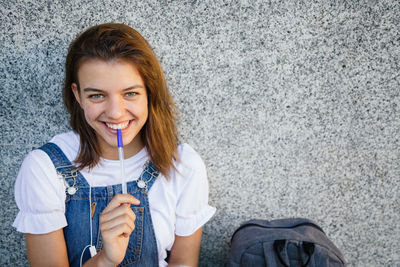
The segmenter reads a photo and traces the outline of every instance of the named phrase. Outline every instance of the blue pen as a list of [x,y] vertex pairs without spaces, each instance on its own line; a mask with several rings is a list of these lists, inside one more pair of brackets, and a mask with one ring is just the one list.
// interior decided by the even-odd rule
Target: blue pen
[[118,149],[120,165],[120,172],[122,180],[122,192],[123,194],[127,194],[127,190],[125,174],[124,161],[124,155],[123,146],[121,129],[117,129],[117,137]]

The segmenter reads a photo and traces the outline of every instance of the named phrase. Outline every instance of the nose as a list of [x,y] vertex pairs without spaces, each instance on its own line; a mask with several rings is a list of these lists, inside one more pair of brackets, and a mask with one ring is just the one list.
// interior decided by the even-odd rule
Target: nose
[[106,109],[106,113],[109,118],[113,120],[116,120],[120,118],[124,115],[125,108],[125,104],[123,100],[119,97],[115,96],[108,98],[108,101]]

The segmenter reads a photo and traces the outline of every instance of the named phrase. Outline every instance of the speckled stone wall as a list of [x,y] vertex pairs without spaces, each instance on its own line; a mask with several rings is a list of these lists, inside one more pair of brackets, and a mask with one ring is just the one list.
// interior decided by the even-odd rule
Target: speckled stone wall
[[230,235],[242,221],[252,218],[269,219],[298,216],[310,218],[318,222],[345,255],[350,266],[400,266],[400,161],[400,98],[399,94],[400,24],[400,5],[398,1],[249,1],[243,0],[221,1],[92,1],[30,0],[8,1],[2,0],[0,6],[0,211],[0,266],[27,266],[24,237],[10,226],[18,210],[13,199],[13,186],[19,166],[27,152],[50,139],[53,135],[68,130],[67,116],[61,101],[61,86],[63,79],[63,66],[69,42],[82,30],[91,25],[107,22],[123,22],[135,28],[147,38],[162,62],[170,89],[180,110],[180,141],[190,143],[202,156],[208,168],[210,188],[210,201],[218,210],[215,217],[204,227],[200,266],[224,266],[229,248]]

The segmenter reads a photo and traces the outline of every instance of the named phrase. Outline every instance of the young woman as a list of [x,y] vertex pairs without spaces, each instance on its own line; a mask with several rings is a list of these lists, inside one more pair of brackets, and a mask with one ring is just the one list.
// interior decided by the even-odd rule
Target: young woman
[[[22,164],[15,186],[15,199],[20,210],[13,224],[19,231],[25,233],[28,258],[31,266],[130,266],[166,266],[167,250],[169,253],[168,266],[180,265],[197,266],[203,225],[214,215],[215,209],[208,205],[208,185],[204,163],[196,152],[187,144],[178,145],[175,121],[175,106],[168,90],[160,64],[146,40],[135,30],[123,24],[103,24],[86,29],[71,45],[66,60],[66,74],[63,92],[64,102],[70,114],[70,124],[73,130],[53,137],[49,143],[29,153]],[[125,177],[120,176],[120,165],[117,144],[117,129],[121,129],[124,153]],[[127,180],[127,194],[122,194],[122,178]]]

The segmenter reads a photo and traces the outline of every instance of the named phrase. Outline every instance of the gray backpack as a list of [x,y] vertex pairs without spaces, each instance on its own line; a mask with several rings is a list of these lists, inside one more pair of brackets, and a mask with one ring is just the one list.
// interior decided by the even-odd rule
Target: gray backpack
[[317,224],[310,220],[301,218],[295,218],[291,219],[282,219],[269,221],[265,220],[251,220],[244,223],[234,232],[231,241],[231,246],[228,267],[253,267],[257,266],[280,267],[296,267],[300,266],[319,267],[332,267],[347,266],[344,257],[337,247],[330,241],[323,231]]

